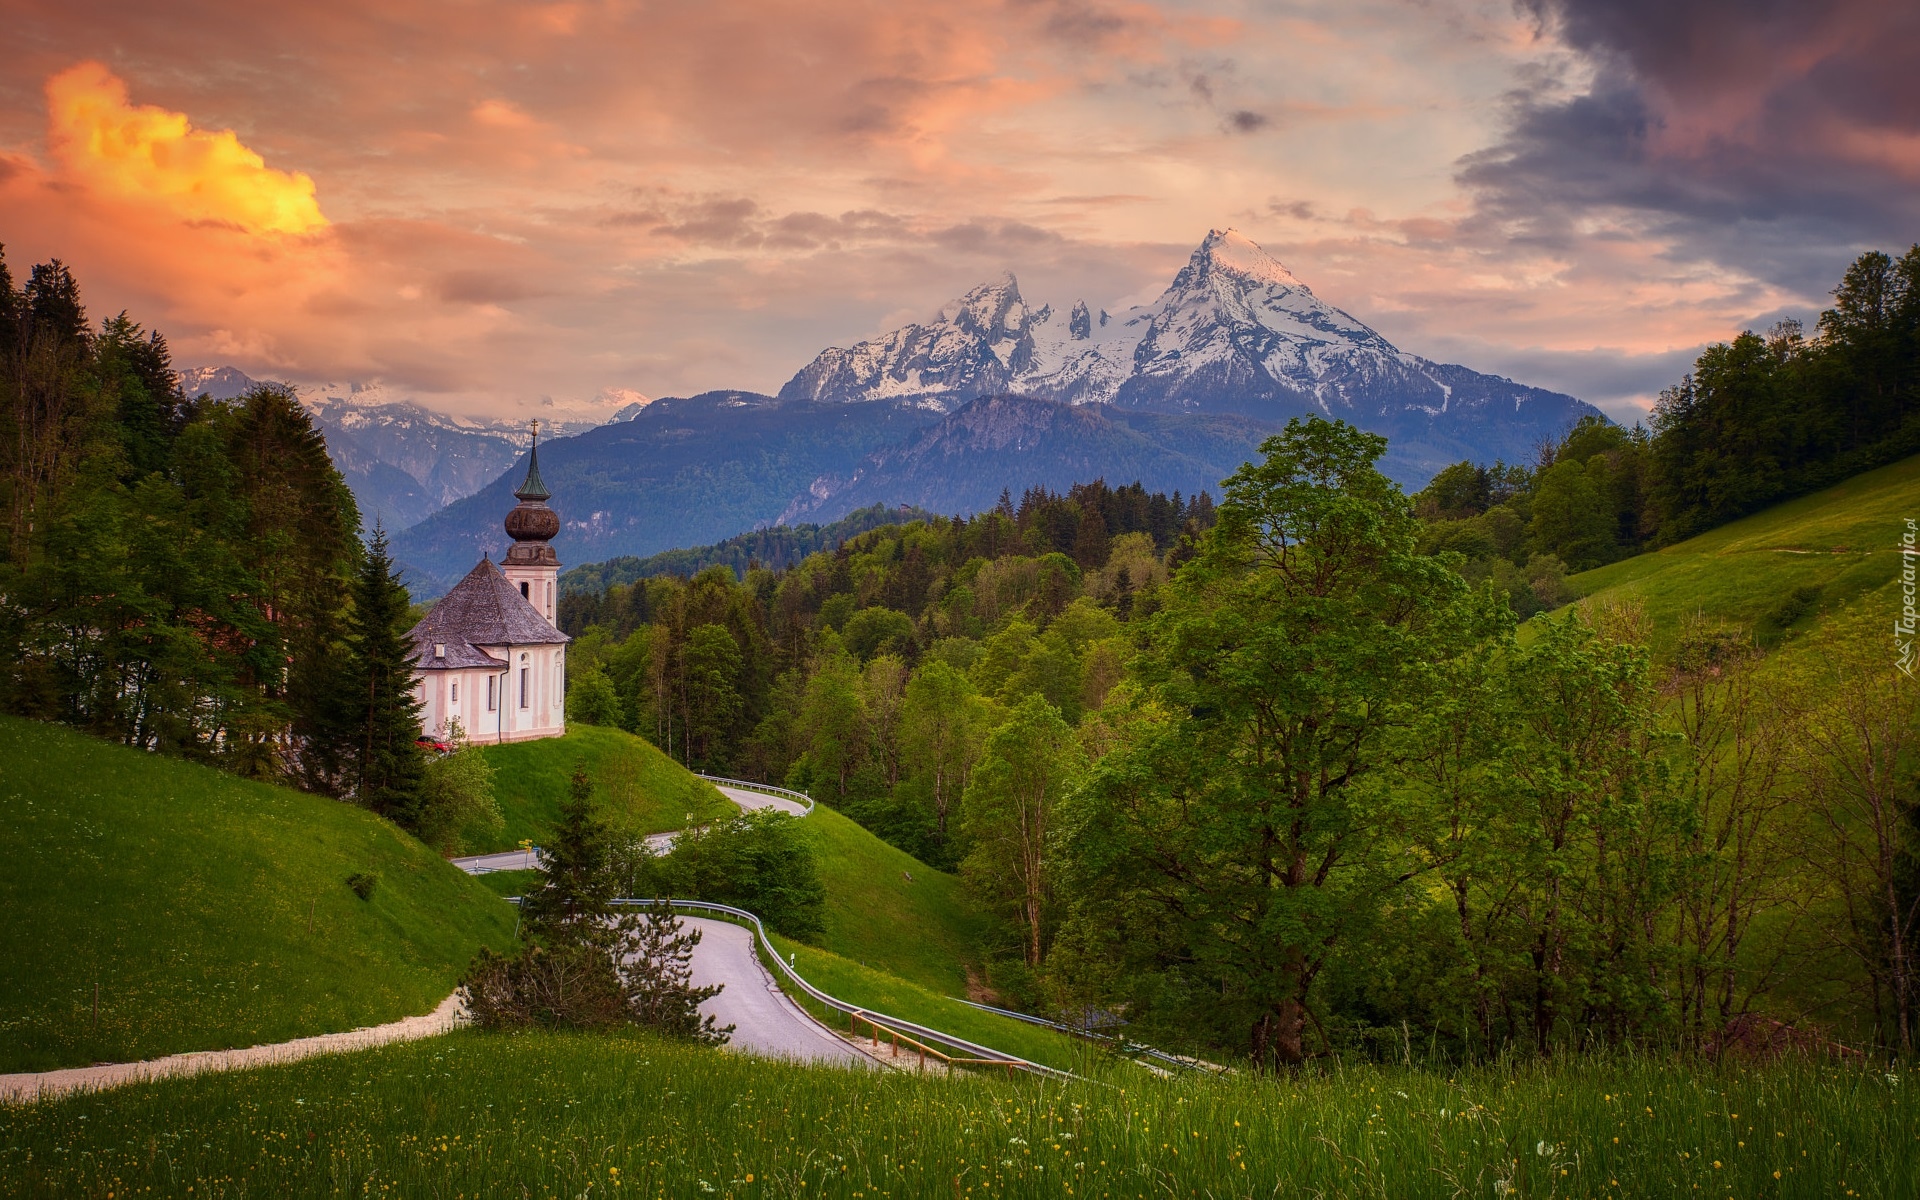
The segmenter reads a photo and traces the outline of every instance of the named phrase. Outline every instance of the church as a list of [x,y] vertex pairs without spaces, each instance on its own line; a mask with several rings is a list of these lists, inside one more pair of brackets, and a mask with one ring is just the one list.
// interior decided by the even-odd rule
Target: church
[[416,655],[416,692],[423,705],[422,726],[429,737],[447,739],[456,726],[473,742],[512,742],[564,735],[565,648],[571,639],[556,627],[558,556],[550,543],[561,527],[537,467],[537,424],[525,479],[514,494],[519,502],[507,515],[504,526],[514,543],[498,566],[487,555],[410,631]]

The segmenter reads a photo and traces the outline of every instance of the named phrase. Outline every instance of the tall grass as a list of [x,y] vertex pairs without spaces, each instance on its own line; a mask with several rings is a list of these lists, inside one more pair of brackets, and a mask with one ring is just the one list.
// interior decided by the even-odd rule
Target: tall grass
[[433,1041],[227,1076],[171,1081],[0,1111],[0,1189],[17,1196],[559,1196],[1016,1197],[1061,1196],[1540,1197],[1911,1197],[1920,1193],[1920,1109],[1905,1075],[1813,1063],[1707,1071],[1650,1059],[1588,1060],[1448,1075],[1371,1066],[1300,1079],[1127,1077],[1118,1085],[929,1078],[781,1064],[634,1036],[465,1033]]

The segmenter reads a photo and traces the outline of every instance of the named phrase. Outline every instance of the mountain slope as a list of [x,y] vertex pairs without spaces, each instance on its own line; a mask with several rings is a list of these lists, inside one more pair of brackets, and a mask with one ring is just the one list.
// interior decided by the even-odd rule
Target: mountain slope
[[[849,473],[867,452],[905,438],[937,416],[908,405],[883,402],[858,406],[774,403],[770,397],[740,392],[714,392],[691,398],[656,399],[629,420],[541,444],[541,470],[563,524],[555,545],[564,566],[625,555],[644,556],[675,547],[711,543],[773,521],[794,498],[822,476]],[[437,591],[488,552],[497,554],[509,543],[500,522],[513,504],[511,489],[518,482],[517,465],[478,493],[458,501],[395,538],[395,555],[408,565],[416,599]]]
[[903,503],[941,513],[973,513],[993,506],[1004,487],[1016,496],[1030,486],[1044,486],[1056,491],[1101,477],[1116,485],[1141,480],[1150,491],[1219,492],[1219,482],[1255,453],[1275,426],[1243,416],[1131,412],[1103,404],[1070,405],[1029,397],[1002,394],[967,403],[903,443],[870,453],[849,475],[819,479],[781,513],[780,521],[829,520],[868,505]]
[[727,565],[743,578],[751,563],[775,570],[792,567],[816,551],[833,549],[849,538],[878,527],[927,519],[935,514],[914,508],[873,505],[828,524],[782,525],[760,528],[710,545],[664,551],[647,557],[621,556],[598,563],[585,564],[562,573],[558,581],[563,595],[582,593],[600,595],[613,585],[629,585],[641,579],[667,575],[690,577],[714,565]]
[[1889,623],[1897,613],[1894,593],[1901,566],[1899,543],[1904,520],[1920,506],[1920,455],[1851,478],[1817,493],[1783,503],[1679,543],[1569,577],[1569,584],[1599,604],[1630,600],[1644,604],[1657,648],[1670,642],[1684,618],[1697,612],[1713,619],[1757,626],[1763,638],[1796,634],[1863,596],[1885,590]]
[[854,346],[825,350],[781,389],[781,399],[840,404],[887,397],[947,412],[981,395],[1008,392],[1071,403],[1102,403],[1157,412],[1231,413],[1273,422],[1311,413],[1338,417],[1395,440],[1397,477],[1407,486],[1420,486],[1437,468],[1459,460],[1529,459],[1536,444],[1598,410],[1571,397],[1404,353],[1354,317],[1320,300],[1283,265],[1238,232],[1213,230],[1156,302],[1114,316],[1077,303],[1067,311],[1029,305],[1011,274],[967,293],[925,324],[914,324]]
[[[390,824],[357,807],[101,741],[60,726],[0,716],[0,851],[10,866],[0,877],[0,903],[7,915],[7,952],[0,955],[0,1072],[140,1059],[177,1052],[251,1045],[375,1024],[429,1011],[449,994],[476,949],[510,945],[515,915],[488,891]],[[345,882],[360,871],[379,877],[364,901]],[[97,1029],[92,1015],[96,982],[100,991]]]

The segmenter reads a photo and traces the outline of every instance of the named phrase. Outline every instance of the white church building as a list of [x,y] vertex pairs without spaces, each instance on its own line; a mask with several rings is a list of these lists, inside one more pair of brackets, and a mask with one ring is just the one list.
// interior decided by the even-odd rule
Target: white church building
[[564,735],[565,648],[571,639],[556,628],[558,558],[550,542],[561,527],[537,468],[537,426],[526,479],[514,494],[520,502],[506,516],[505,529],[515,542],[499,565],[484,558],[436,604],[411,633],[416,655],[417,694],[423,703],[422,726],[429,737],[447,738],[455,724],[473,742],[511,742]]

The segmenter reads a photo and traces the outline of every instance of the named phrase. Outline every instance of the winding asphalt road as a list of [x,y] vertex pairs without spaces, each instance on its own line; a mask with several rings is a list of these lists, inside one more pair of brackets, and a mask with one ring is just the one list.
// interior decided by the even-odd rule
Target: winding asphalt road
[[[539,856],[537,851],[514,850],[450,860],[457,866],[471,874],[499,871],[532,869],[538,866]],[[720,792],[745,811],[769,808],[795,816],[806,816],[806,806],[786,798],[723,785],[715,785]],[[677,836],[673,831],[650,836],[645,840],[654,853],[661,854],[670,850]]]
[[866,1067],[877,1066],[873,1059],[805,1013],[776,984],[754,952],[752,930],[718,919],[683,917],[686,927],[699,930],[703,938],[694,951],[692,981],[697,986],[724,984],[722,992],[702,1003],[701,1014],[713,1016],[718,1026],[735,1025],[729,1047],[768,1057]]
[[[769,1057],[867,1067],[876,1066],[875,1060],[807,1015],[777,986],[754,952],[752,930],[716,919],[686,917],[686,926],[700,930],[703,938],[693,953],[693,983],[697,986],[721,984],[724,990],[701,1005],[702,1015],[713,1015],[718,1026],[735,1025],[729,1045],[739,1050]],[[528,869],[538,865],[538,852],[514,851],[452,860],[468,873]],[[772,809],[800,817],[806,814],[806,806],[787,798],[716,784],[719,791],[743,810]],[[669,851],[677,834],[664,832],[646,839],[655,854]]]

